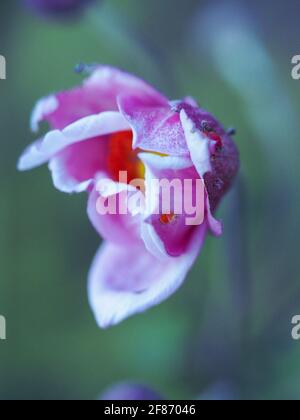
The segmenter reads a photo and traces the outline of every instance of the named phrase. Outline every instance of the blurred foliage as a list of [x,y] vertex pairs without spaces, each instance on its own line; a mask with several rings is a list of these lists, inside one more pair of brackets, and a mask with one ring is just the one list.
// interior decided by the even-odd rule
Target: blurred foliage
[[[184,0],[104,0],[91,9],[82,19],[62,24],[39,19],[23,9],[18,1],[0,2],[0,53],[6,56],[8,64],[8,80],[0,82],[0,123],[2,150],[0,157],[0,185],[2,196],[0,203],[0,313],[8,318],[8,341],[0,343],[0,399],[94,399],[105,388],[115,382],[131,380],[146,384],[169,398],[222,397],[232,395],[236,398],[300,399],[300,344],[291,340],[291,317],[300,312],[299,215],[300,206],[298,181],[299,177],[299,82],[291,80],[291,56],[299,53],[300,28],[296,19],[300,11],[300,3],[295,0],[272,2],[268,0],[247,2]],[[86,199],[85,195],[68,197],[54,190],[46,167],[23,175],[16,172],[16,161],[22,150],[33,138],[28,127],[30,110],[37,99],[53,91],[67,88],[79,83],[80,79],[73,71],[75,63],[96,61],[115,65],[144,77],[173,98],[190,94],[228,126],[236,126],[242,165],[241,177],[219,212],[226,228],[222,239],[210,238],[183,288],[169,301],[108,331],[98,330],[88,305],[86,289],[87,271],[100,241],[85,216]]]

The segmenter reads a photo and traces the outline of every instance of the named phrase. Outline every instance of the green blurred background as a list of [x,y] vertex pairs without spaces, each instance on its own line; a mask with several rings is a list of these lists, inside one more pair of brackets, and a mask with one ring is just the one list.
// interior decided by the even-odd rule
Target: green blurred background
[[[149,385],[169,399],[215,398],[272,399],[300,399],[300,343],[291,339],[291,317],[300,313],[299,215],[300,83],[291,78],[291,57],[299,53],[300,27],[298,21],[300,4],[297,0],[255,1],[147,0],[102,0],[74,23],[48,21],[27,11],[19,1],[0,2],[0,54],[6,56],[8,79],[0,82],[0,122],[1,142],[0,165],[0,314],[6,316],[8,340],[0,342],[0,399],[94,399],[108,386],[120,381],[133,380]],[[173,98],[192,95],[226,125],[236,127],[242,165],[240,178],[220,208],[218,216],[224,220],[225,232],[221,239],[209,238],[197,263],[182,289],[167,302],[108,331],[98,330],[87,301],[86,282],[88,269],[100,242],[86,216],[86,197],[82,195],[67,196],[54,190],[46,167],[27,173],[16,173],[16,162],[21,152],[34,138],[28,127],[30,112],[37,99],[51,92],[71,87],[81,80],[72,70],[77,62],[96,62],[112,64],[143,77]]]

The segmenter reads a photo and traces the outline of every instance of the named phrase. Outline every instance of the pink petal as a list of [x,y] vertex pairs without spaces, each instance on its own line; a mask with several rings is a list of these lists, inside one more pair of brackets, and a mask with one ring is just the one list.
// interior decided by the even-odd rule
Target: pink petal
[[[101,237],[108,241],[119,245],[128,246],[133,242],[143,241],[140,239],[140,221],[141,223],[140,215],[132,216],[129,211],[127,215],[117,214],[112,214],[100,215],[97,210],[97,200],[101,197],[95,186],[89,196],[87,213],[92,224]],[[117,192],[111,191],[111,193],[105,194],[105,197],[113,197],[117,200],[122,199],[120,194],[122,191],[121,185],[110,181],[115,187]]]
[[157,90],[143,80],[133,75],[115,68],[107,66],[98,66],[95,71],[85,83],[84,87],[95,90],[101,89],[101,94],[106,103],[106,109],[111,109],[116,110],[118,109],[117,102],[117,97],[125,95],[143,95],[151,97],[158,103],[163,103],[166,99]]
[[[173,257],[178,257],[186,252],[193,237],[195,231],[205,219],[205,209],[206,205],[204,184],[195,169],[190,159],[182,157],[163,157],[156,155],[143,153],[139,155],[146,167],[146,198],[152,203],[147,205],[148,211],[146,223],[142,228],[142,236],[147,248],[152,254],[158,258],[164,257],[166,254]],[[166,180],[170,182],[175,182],[179,184],[180,190],[175,194],[173,189],[170,195],[171,201],[170,209],[174,216],[171,222],[164,223],[162,220],[164,213],[161,207],[162,203],[162,198],[161,191],[152,191],[151,184],[152,180]],[[194,207],[197,199],[197,208],[198,220],[196,225],[188,225],[188,220],[195,216],[196,212],[192,214],[187,214],[184,199],[193,200],[189,203]],[[178,198],[182,203],[180,214],[176,214],[175,207],[175,202]],[[187,180],[192,182],[192,189],[184,192],[185,184]],[[196,197],[196,181],[201,188],[199,197]],[[155,200],[152,199],[155,194]]]
[[210,141],[201,131],[196,128],[195,123],[187,114],[185,110],[183,109],[180,114],[181,123],[184,130],[186,140],[190,153],[191,158],[198,173],[202,178],[207,172],[211,171],[210,154]]
[[145,153],[141,152],[143,153],[139,153],[139,157],[148,168],[150,170],[157,176],[159,176],[161,172],[171,171],[178,172],[182,170],[192,168],[193,164],[189,156],[161,156],[157,154],[153,153]]
[[19,170],[27,170],[38,166],[46,162],[63,150],[77,143],[103,136],[107,134],[125,130],[129,128],[128,124],[120,114],[116,112],[105,112],[98,115],[93,115],[82,119],[68,126],[61,131],[57,130],[51,131],[45,136],[43,140],[38,142],[27,148],[19,160],[18,167]]
[[[195,121],[191,118],[190,118],[185,110],[182,110],[180,114],[181,119],[190,153],[192,160],[199,175],[203,178],[205,174],[212,171],[211,161],[210,150],[210,142],[208,138],[195,126]],[[212,213],[209,199],[207,194],[206,202],[207,216],[208,220],[208,224],[213,235],[218,236],[222,236],[223,227],[221,222],[214,218]]]
[[149,308],[159,304],[170,296],[181,286],[189,271],[194,263],[205,237],[206,227],[204,224],[201,229],[195,236],[187,253],[178,258],[168,258],[161,262],[146,251],[143,245],[132,243],[130,247],[122,247],[106,242],[100,249],[92,265],[89,276],[89,299],[99,326],[103,328],[108,328],[135,314],[143,312]]
[[52,174],[53,182],[55,187],[62,192],[69,193],[86,191],[97,173],[107,169],[107,163],[106,163],[108,143],[106,137],[102,136],[93,139],[80,142],[67,147],[61,152],[57,154],[50,160],[49,167]]
[[198,108],[198,103],[193,97],[189,96],[184,98],[184,103],[185,103],[193,107]]
[[45,164],[49,160],[49,156],[42,151],[43,139],[38,139],[40,140],[37,140],[26,148],[22,155],[19,159],[17,167],[18,167],[18,170],[23,171],[29,170],[37,166],[39,166]]
[[55,95],[50,96],[46,97],[38,101],[32,113],[31,120],[31,127],[32,131],[37,132],[39,128],[39,124],[40,122],[48,119],[50,115],[54,113],[59,107],[59,102]]
[[208,195],[207,194],[206,205],[207,211],[207,215],[208,225],[212,234],[217,237],[221,236],[223,232],[223,226],[222,222],[221,222],[214,217],[211,211],[209,199]]
[[128,121],[134,133],[133,146],[139,149],[177,156],[189,155],[187,146],[179,115],[177,111],[165,100],[159,102],[156,97],[147,95],[131,96],[127,95],[119,96],[119,107],[124,116]]
[[39,122],[45,120],[49,122],[52,128],[61,130],[72,123],[84,117],[106,111],[117,111],[117,96],[123,94],[138,94],[142,93],[149,94],[160,97],[160,94],[156,92],[153,88],[137,77],[108,66],[96,66],[92,75],[83,82],[82,86],[66,91],[60,92],[56,95],[38,102],[32,117],[32,126],[35,131]]
[[107,112],[97,115],[93,115],[82,119],[72,124],[61,131],[57,130],[49,132],[42,141],[38,141],[25,150],[19,161],[18,166],[18,170],[27,170],[44,163],[50,160],[49,168],[51,169],[54,184],[60,191],[70,193],[83,191],[87,189],[97,172],[106,171],[107,167],[107,138],[105,134],[112,133],[125,130],[129,128],[127,123],[119,113],[115,112]]

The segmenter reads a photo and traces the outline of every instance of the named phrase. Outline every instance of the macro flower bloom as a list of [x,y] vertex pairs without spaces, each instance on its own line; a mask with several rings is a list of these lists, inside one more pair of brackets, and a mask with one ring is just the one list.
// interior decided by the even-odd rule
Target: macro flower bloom
[[[33,130],[38,131],[40,121],[47,121],[53,129],[28,148],[19,161],[19,170],[27,170],[48,162],[55,187],[66,193],[76,193],[86,191],[88,195],[88,215],[95,229],[105,240],[94,260],[89,275],[89,299],[99,325],[104,328],[114,325],[136,313],[142,312],[166,299],[180,287],[198,256],[208,232],[220,237],[223,226],[213,215],[221,199],[231,186],[239,167],[239,157],[237,149],[229,134],[213,116],[199,107],[193,99],[188,98],[178,101],[170,101],[142,80],[111,67],[95,66],[82,86],[47,97],[38,102],[32,116],[31,125]],[[129,182],[137,178],[143,180],[145,186],[135,191],[145,196],[145,202],[149,202],[149,185],[153,179],[202,181],[204,185],[203,207],[204,211],[202,223],[191,225],[186,224],[186,213],[159,212],[161,197],[158,193],[147,207],[147,214],[140,214],[132,206],[126,214],[98,214],[97,203],[102,193],[97,188],[98,180],[109,179],[111,184],[105,192],[105,198],[120,198],[127,185],[120,183],[118,174],[125,171]],[[195,206],[201,206],[200,200]]]
[[82,10],[95,0],[24,0],[26,5],[36,12],[45,16],[54,17],[64,17],[76,14]]

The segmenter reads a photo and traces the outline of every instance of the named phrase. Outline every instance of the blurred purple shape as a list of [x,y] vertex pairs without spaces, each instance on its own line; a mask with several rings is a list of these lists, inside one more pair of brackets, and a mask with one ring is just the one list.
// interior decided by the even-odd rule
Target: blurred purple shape
[[137,401],[138,400],[162,400],[162,397],[154,391],[147,387],[139,384],[129,383],[122,383],[116,384],[104,391],[101,395],[99,399],[108,401],[119,400]]
[[38,13],[47,17],[57,17],[59,18],[72,16],[77,14],[90,4],[96,0],[23,0],[26,5],[33,10]]
[[203,392],[198,399],[204,401],[233,401],[238,400],[238,397],[237,392],[235,388],[232,383],[224,382],[217,382]]

